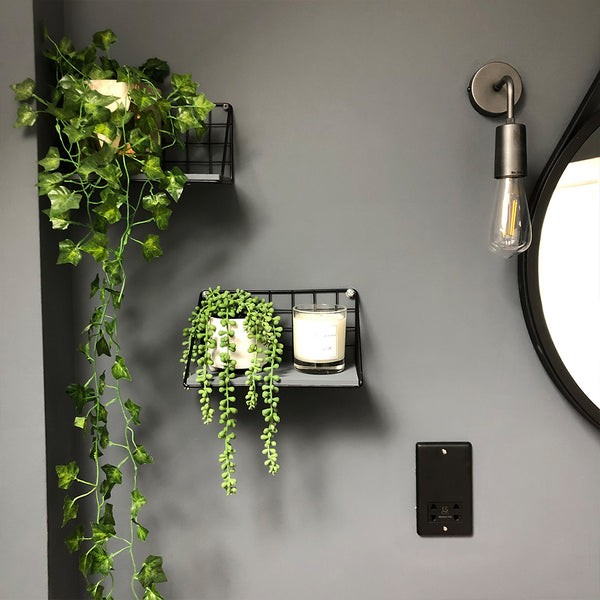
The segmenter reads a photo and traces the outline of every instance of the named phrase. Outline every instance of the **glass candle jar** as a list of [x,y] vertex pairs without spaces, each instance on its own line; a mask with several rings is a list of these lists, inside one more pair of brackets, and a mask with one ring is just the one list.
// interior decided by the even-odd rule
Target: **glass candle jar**
[[346,307],[338,304],[308,304],[293,306],[293,331],[294,365],[297,370],[310,373],[323,374],[329,374],[343,371],[345,366],[346,311]]

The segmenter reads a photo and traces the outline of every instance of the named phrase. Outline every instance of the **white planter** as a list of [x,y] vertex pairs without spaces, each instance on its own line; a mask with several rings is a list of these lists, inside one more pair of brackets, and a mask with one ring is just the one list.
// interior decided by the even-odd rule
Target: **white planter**
[[[112,79],[105,80],[90,80],[90,88],[105,96],[114,96],[119,98],[105,107],[113,113],[117,108],[121,107],[128,111],[130,104],[130,100],[128,96],[129,86],[127,82],[122,82]],[[103,143],[109,143],[112,147],[117,148],[120,144],[120,135],[112,141],[102,134],[97,134],[98,139]]]
[[[247,370],[251,365],[251,361],[255,353],[250,354],[247,350],[255,341],[249,338],[248,334],[244,329],[243,325],[244,319],[233,319],[234,323],[230,326],[235,336],[229,340],[236,345],[236,351],[229,354],[236,362],[236,370],[239,369]],[[220,339],[219,332],[224,330],[219,318],[210,318],[210,323],[216,327],[216,332],[212,335],[218,346],[211,351],[211,357],[214,362],[213,368],[220,369],[224,367],[219,355],[225,350],[220,347]],[[259,347],[264,347],[259,343]]]

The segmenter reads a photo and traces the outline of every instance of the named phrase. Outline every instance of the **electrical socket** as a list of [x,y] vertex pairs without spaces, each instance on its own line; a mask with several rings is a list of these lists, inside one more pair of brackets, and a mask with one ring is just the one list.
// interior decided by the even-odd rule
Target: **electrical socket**
[[422,536],[469,536],[473,534],[472,483],[472,448],[470,442],[420,442],[416,446],[417,533]]

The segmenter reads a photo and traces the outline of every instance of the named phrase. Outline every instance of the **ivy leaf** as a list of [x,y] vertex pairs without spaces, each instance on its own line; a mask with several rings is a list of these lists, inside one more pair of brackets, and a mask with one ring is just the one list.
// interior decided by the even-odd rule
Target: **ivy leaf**
[[191,129],[201,128],[203,124],[201,120],[196,115],[194,107],[184,106],[177,108],[177,119],[175,123],[178,130],[183,133]]
[[202,93],[193,98],[192,103],[196,113],[196,116],[202,119],[204,119],[212,109],[216,106],[214,103],[207,99],[205,95]]
[[57,147],[51,146],[48,150],[46,157],[37,162],[39,165],[43,167],[46,172],[55,171],[60,165],[60,158],[59,151]]
[[136,519],[138,515],[141,508],[147,503],[147,499],[141,494],[136,487],[131,493],[132,502],[131,509],[131,515],[132,519]]
[[113,320],[105,322],[105,328],[107,333],[112,337],[114,333],[116,325],[116,320],[113,319]]
[[[93,131],[103,140],[113,141],[119,134],[117,127],[113,123],[109,122],[102,122],[95,125]],[[110,113],[108,116],[110,119]]]
[[102,203],[96,206],[93,211],[105,218],[108,223],[113,224],[119,221],[122,216],[119,209],[125,202],[126,198],[123,196],[110,189],[106,188],[101,193]]
[[77,413],[81,414],[83,408],[86,403],[95,400],[95,394],[92,388],[84,386],[80,384],[70,384],[66,390],[67,395],[72,398],[76,406]]
[[122,172],[119,166],[115,164],[109,164],[105,166],[97,169],[96,173],[107,182],[110,187],[114,189],[119,189],[120,185],[120,179],[122,175]]
[[146,589],[142,600],[164,600],[163,595],[162,597],[156,589],[156,588],[154,584],[153,584],[147,588]]
[[122,279],[121,274],[121,263],[117,259],[112,261],[106,261],[103,266],[104,270],[106,274],[110,284],[115,286],[121,283]]
[[139,416],[141,409],[141,407],[131,401],[129,398],[125,403],[125,407],[131,416],[133,423],[140,426],[140,421]]
[[131,380],[131,377],[127,368],[123,357],[117,355],[115,362],[112,367],[111,372],[113,376],[116,380],[122,379]]
[[168,206],[170,202],[167,196],[163,191],[158,193],[151,193],[143,197],[142,201],[144,209],[154,214],[157,208],[163,206]]
[[117,41],[117,37],[113,31],[109,29],[107,29],[94,33],[92,40],[94,45],[95,46],[100,49],[106,51]]
[[90,298],[94,298],[92,297],[98,292],[99,288],[99,276],[97,273],[95,278],[92,282],[90,286]]
[[84,430],[86,429],[86,418],[84,417],[75,417],[74,422],[74,426]]
[[161,187],[167,191],[176,202],[178,201],[183,191],[185,185],[188,179],[186,175],[181,170],[179,167],[175,167],[170,171],[165,171],[165,177],[161,182]]
[[106,600],[104,597],[104,586],[99,583],[93,584],[89,584],[86,589],[86,590],[89,595],[91,600]]
[[62,127],[62,133],[67,136],[70,144],[74,145],[81,141],[90,136],[93,132],[91,127],[76,127],[72,125],[67,124]]
[[146,261],[150,261],[155,258],[162,256],[163,253],[159,243],[159,236],[155,234],[149,234],[145,240],[142,245],[143,255]]
[[77,518],[78,508],[78,504],[67,496],[65,496],[63,507],[63,517],[62,528],[69,520]]
[[75,245],[71,240],[67,239],[59,242],[59,255],[57,260],[57,264],[64,264],[68,263],[76,266],[80,261],[82,257],[81,251]]
[[122,472],[116,467],[109,464],[105,464],[101,468],[106,475],[107,481],[113,485],[122,483]]
[[146,541],[147,536],[149,532],[148,529],[147,529],[140,524],[136,522],[137,526],[137,537],[142,541]]
[[86,578],[87,578],[90,569],[92,565],[92,558],[90,554],[84,554],[80,556],[79,563],[79,569]]
[[80,525],[74,530],[72,534],[65,539],[65,543],[70,553],[79,550],[81,543],[85,539],[84,528]]
[[75,481],[79,472],[79,468],[76,462],[72,461],[67,465],[58,465],[55,467],[58,478],[58,487],[62,489],[68,489],[73,481]]
[[[98,392],[100,396],[104,393],[105,385],[105,378],[106,376],[104,371],[99,377]],[[101,404],[99,405],[103,408]]]
[[102,425],[104,426],[97,427],[98,438],[98,442],[102,448],[106,448],[110,440],[108,430],[106,425]]
[[70,211],[67,211],[66,213],[58,215],[52,215],[51,209],[43,209],[42,212],[48,216],[51,223],[52,229],[59,230],[65,230],[71,225],[70,218]]
[[11,84],[10,87],[15,93],[15,100],[19,102],[26,101],[30,99],[34,92],[35,86],[35,81],[30,78],[26,78],[23,82],[15,84]]
[[100,403],[98,403],[96,412],[94,414],[94,418],[95,424],[97,424],[101,422],[106,423],[107,423],[108,418],[108,414],[105,406]]
[[92,540],[94,543],[98,543],[102,544],[115,535],[115,527],[111,524],[93,523],[91,524],[92,530]]
[[169,208],[161,205],[154,210],[154,218],[156,225],[159,230],[164,230],[168,228],[169,222],[170,217],[173,211]]
[[99,522],[105,525],[110,525],[115,526],[115,520],[113,514],[113,505],[110,503],[105,503],[105,509],[103,515],[100,519]]
[[190,73],[186,74],[179,74],[173,73],[171,78],[171,82],[174,90],[183,96],[195,96],[198,84],[192,81],[192,76]]
[[37,114],[28,103],[20,103],[17,113],[17,118],[13,127],[17,128],[25,126],[30,126],[34,125],[37,119]]
[[104,355],[111,356],[109,346],[103,334],[96,342],[96,352],[98,356]]
[[99,546],[95,546],[90,553],[91,560],[90,573],[92,574],[96,573],[107,577],[113,566],[113,558],[109,556],[105,549]]
[[106,464],[101,467],[106,475],[106,480],[103,481],[100,487],[100,490],[105,499],[110,498],[112,488],[117,484],[121,484],[122,480],[122,472],[116,467],[110,464]]
[[40,172],[38,175],[38,183],[36,184],[38,188],[38,195],[42,196],[48,194],[52,190],[58,187],[59,184],[63,181],[63,177],[61,173],[53,172],[52,173],[46,172]]
[[143,172],[149,180],[160,180],[164,178],[164,173],[160,165],[160,158],[157,156],[148,156],[144,162],[141,168]]
[[150,80],[157,85],[161,84],[170,71],[169,65],[163,60],[156,58],[150,58],[145,61],[145,63],[139,67],[140,71]]
[[137,579],[144,588],[147,588],[156,583],[166,582],[167,578],[162,568],[163,559],[159,556],[149,555],[144,562],[141,569],[137,575]]
[[139,445],[141,446],[137,446],[135,452],[133,453],[133,457],[136,462],[141,465],[144,464],[150,464],[154,462],[152,456],[148,453],[143,445]]
[[51,205],[50,212],[50,216],[62,215],[69,210],[78,208],[81,200],[81,194],[77,194],[70,190],[65,186],[58,186],[50,189],[46,192],[50,200]]
[[57,264],[70,264],[77,266],[80,261],[82,257],[81,251],[75,245],[71,240],[67,239],[59,242],[59,254],[57,260]]
[[101,262],[107,259],[109,254],[108,247],[109,240],[107,235],[103,233],[95,232],[92,238],[85,243],[81,248],[84,251],[90,254],[97,262]]

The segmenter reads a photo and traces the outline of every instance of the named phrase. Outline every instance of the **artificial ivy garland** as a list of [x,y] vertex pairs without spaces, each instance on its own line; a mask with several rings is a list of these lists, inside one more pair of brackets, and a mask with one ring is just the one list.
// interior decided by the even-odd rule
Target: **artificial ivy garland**
[[[56,42],[45,32],[50,48],[45,54],[56,67],[56,83],[45,99],[35,91],[35,82],[30,78],[11,86],[19,105],[15,127],[34,125],[41,114],[48,115],[55,127],[58,142],[39,163],[38,194],[49,197],[50,207],[44,210],[54,229],[80,232],[77,237],[64,239],[59,244],[58,264],[78,265],[86,253],[102,268],[91,283],[90,296],[95,304],[79,350],[90,364],[90,375],[85,381],[69,385],[67,392],[74,402],[77,414],[73,424],[90,437],[91,477],[83,478],[76,460],[56,467],[59,487],[73,491],[64,498],[62,525],[77,523],[66,539],[68,550],[80,553],[79,567],[88,584],[87,591],[93,600],[112,600],[114,557],[128,552],[132,567],[131,590],[134,598],[140,599],[136,581],[143,587],[143,600],[162,599],[155,584],[166,581],[161,556],[149,555],[139,568],[133,551],[136,540],[145,541],[149,532],[140,522],[139,514],[147,500],[138,487],[138,469],[154,460],[138,438],[135,427],[139,425],[141,406],[122,396],[121,381],[132,379],[118,341],[118,317],[125,290],[125,250],[130,241],[139,246],[147,262],[162,255],[158,234],[151,232],[142,237],[150,224],[162,231],[168,227],[172,201],[177,202],[188,178],[177,168],[162,170],[160,150],[179,143],[180,134],[194,128],[199,136],[205,129],[204,118],[215,105],[199,92],[190,75],[171,75],[171,92],[164,96],[158,86],[169,73],[168,63],[152,57],[140,67],[121,66],[108,52],[117,39],[111,29],[95,33],[91,44],[78,52],[67,36]],[[123,483],[126,471],[132,472],[130,516],[124,532],[118,529],[110,500],[113,487]],[[90,80],[113,78],[127,83],[131,108],[116,104],[118,97],[104,95],[91,88]],[[81,503],[91,504],[92,523],[85,523],[77,517]],[[117,435],[110,435],[106,424],[122,423]],[[141,172],[146,178],[135,184],[130,177]],[[103,454],[110,448],[111,463]]]

